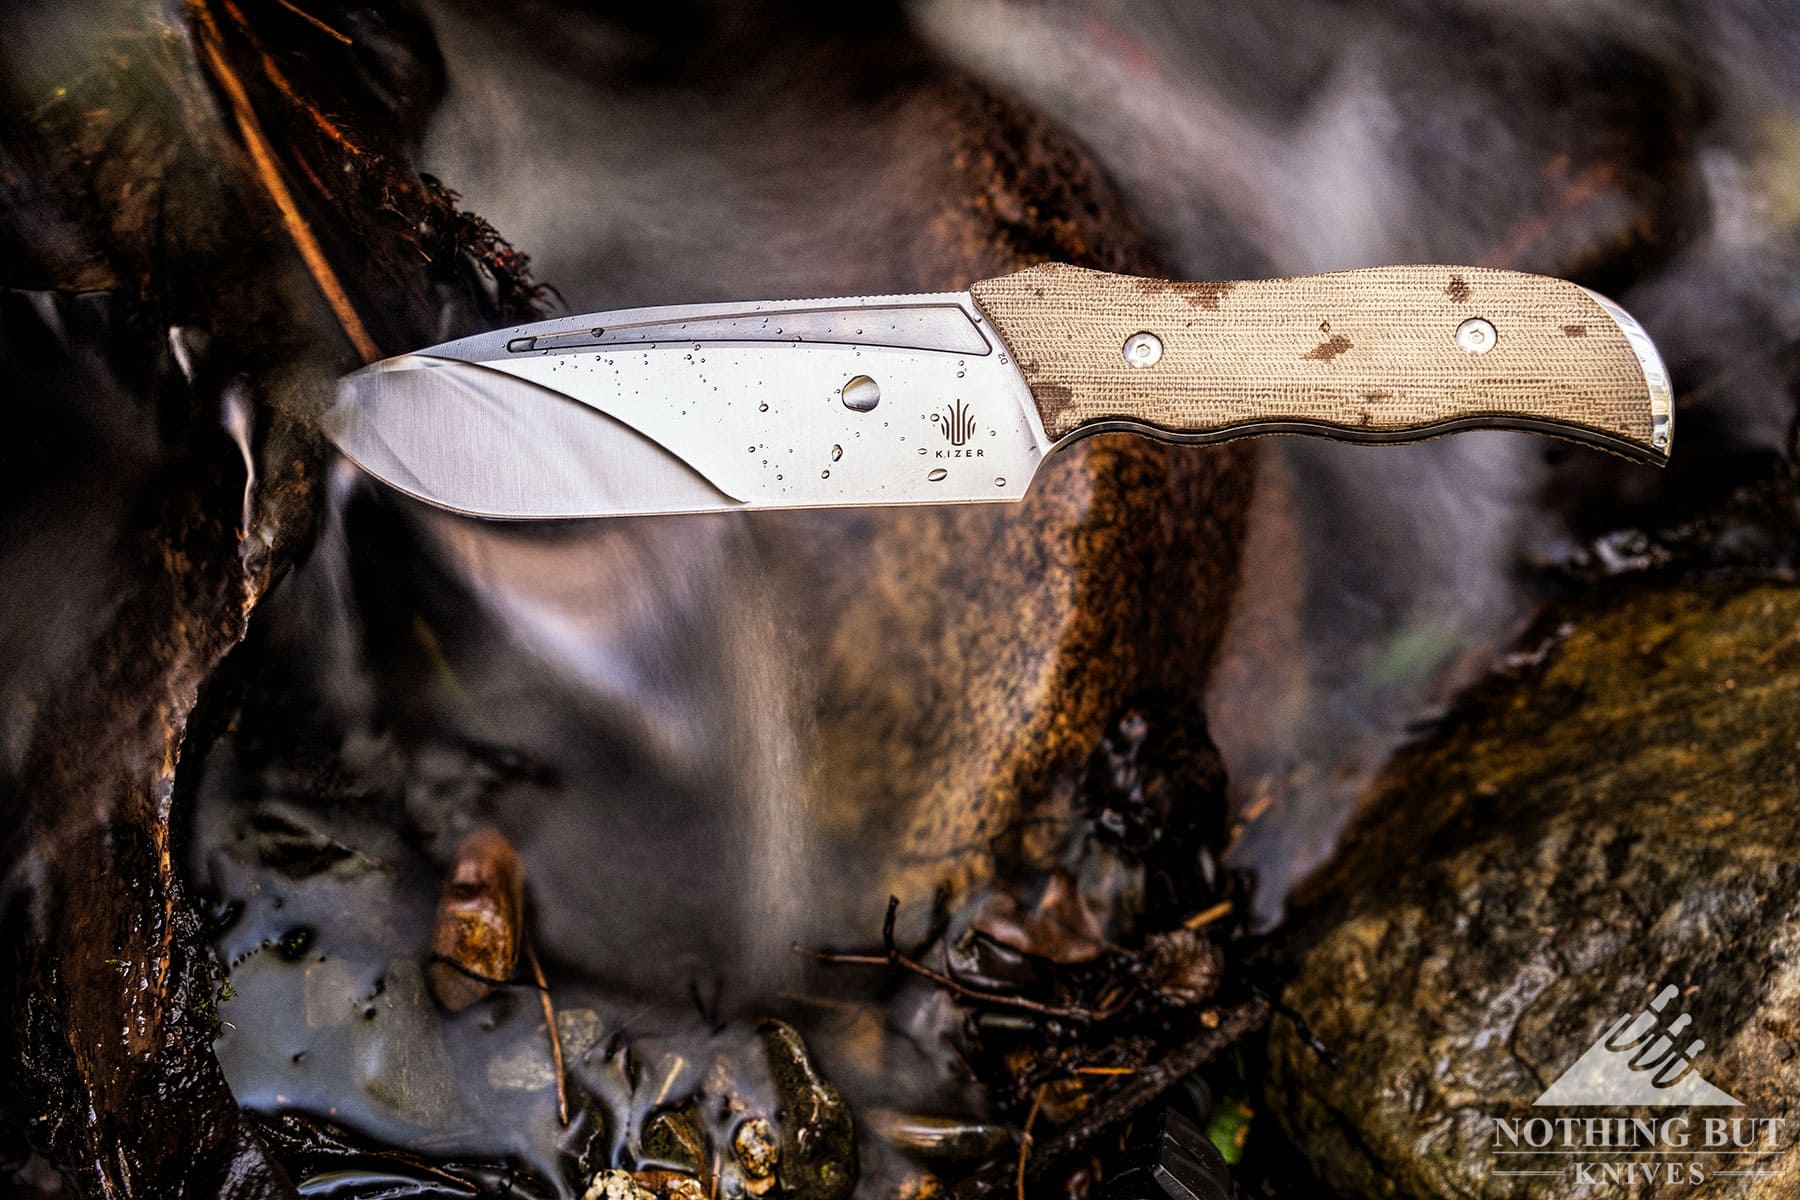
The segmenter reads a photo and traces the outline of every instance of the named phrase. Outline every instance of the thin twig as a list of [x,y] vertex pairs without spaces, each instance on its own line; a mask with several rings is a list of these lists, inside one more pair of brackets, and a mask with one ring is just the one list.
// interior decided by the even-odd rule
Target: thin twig
[[884,953],[880,955],[852,954],[827,951],[795,943],[792,947],[793,952],[816,961],[842,965],[893,966],[915,973],[964,998],[975,1002],[1016,1008],[1044,1015],[1085,1023],[1112,1015],[1108,1012],[1081,1007],[1046,1004],[1026,998],[971,988],[947,973],[935,970],[907,956],[897,948],[894,934],[899,898],[890,896],[883,927]]
[[1196,931],[1232,912],[1233,904],[1231,900],[1224,900],[1182,921],[1182,927],[1190,931]]
[[526,954],[539,989],[551,1050],[554,1068],[559,1119],[561,1124],[566,1127],[569,1122],[564,1060],[554,1007],[540,963],[531,942],[527,940],[525,946]]
[[1202,1033],[1155,1064],[1145,1068],[1100,1101],[1090,1106],[1046,1148],[1051,1158],[1059,1158],[1089,1143],[1157,1098],[1162,1092],[1212,1059],[1220,1051],[1266,1021],[1269,1007],[1260,997],[1254,997],[1224,1014],[1219,1026]]
[[1273,1013],[1287,1018],[1292,1024],[1296,1034],[1330,1071],[1336,1072],[1340,1066],[1339,1058],[1326,1042],[1314,1032],[1301,1014],[1261,987],[1257,986],[1252,989],[1256,995],[1267,1003]]
[[314,105],[304,99],[282,71],[271,54],[264,50],[258,50],[265,75],[287,99],[307,115],[317,127],[347,152],[360,157],[363,152],[336,124]]
[[541,983],[534,983],[518,979],[493,977],[474,970],[445,955],[435,953],[427,957],[428,964],[445,966],[470,979],[495,987],[530,987],[545,990]]
[[[1104,1021],[1117,1014],[1136,992],[1135,985],[1122,993],[1116,994],[1113,999],[1094,1006],[1084,1006],[1068,1010],[1079,1014],[1076,1019],[1087,1021]],[[969,989],[956,977],[949,959],[948,946],[942,948],[943,969],[937,974],[967,992],[977,994],[974,989]],[[1105,992],[1101,998],[1105,1001]]]
[[306,267],[350,342],[364,362],[373,362],[383,355],[363,324],[281,176],[276,156],[261,128],[243,84],[222,55],[223,36],[203,3],[192,4],[201,25],[200,43],[210,70],[229,99],[239,131],[259,178],[278,211],[288,235],[297,248]]
[[[260,56],[266,76],[290,103],[302,111],[328,136],[349,153],[359,156],[363,153],[331,120],[296,89],[281,70],[248,18],[233,0],[222,0],[224,9],[253,48]],[[296,157],[296,162],[318,187],[319,181],[306,166],[303,158]],[[328,32],[336,33],[325,26]]]
[[669,1068],[664,1077],[653,1102],[653,1106],[660,1106],[667,1098],[687,1064],[686,1057],[679,1055],[672,1055]]
[[1022,1129],[1015,1181],[1017,1200],[1026,1200],[1025,1191],[1026,1170],[1032,1141],[1032,1130],[1040,1110],[1045,1091],[1048,1085],[1044,1084],[1035,1089],[1032,1103]]
[[303,10],[288,0],[277,0],[277,3],[313,26],[345,45],[352,45],[352,39],[334,28],[319,18]]

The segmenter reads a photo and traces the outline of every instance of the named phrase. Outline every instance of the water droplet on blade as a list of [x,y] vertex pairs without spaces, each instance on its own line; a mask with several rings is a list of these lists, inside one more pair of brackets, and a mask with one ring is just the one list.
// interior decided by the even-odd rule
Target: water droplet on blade
[[835,462],[841,460],[843,451],[841,445],[834,444],[831,451],[831,460]]
[[935,482],[941,481],[947,477],[947,469],[943,468],[937,468],[930,471],[927,476],[928,480]]
[[881,396],[879,385],[869,375],[857,375],[846,382],[841,391],[842,401],[846,407],[858,412],[867,412],[873,410],[879,403]]
[[995,477],[995,485],[998,487],[1003,487],[1006,485],[1006,481],[1004,477]]

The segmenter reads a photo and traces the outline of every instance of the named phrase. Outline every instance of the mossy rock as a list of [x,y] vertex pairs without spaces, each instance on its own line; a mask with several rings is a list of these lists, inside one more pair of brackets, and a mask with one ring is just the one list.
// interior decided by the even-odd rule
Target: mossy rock
[[[1634,592],[1563,614],[1534,663],[1480,686],[1435,735],[1399,754],[1378,783],[1340,862],[1311,894],[1298,973],[1284,997],[1340,1059],[1334,1071],[1283,1022],[1272,1032],[1269,1104],[1323,1181],[1346,1195],[1377,1197],[1663,1196],[1692,1188],[1687,1179],[1595,1184],[1578,1164],[1631,1156],[1497,1157],[1495,1119],[1686,1114],[1696,1130],[1707,1116],[1786,1119],[1769,1156],[1665,1155],[1661,1162],[1700,1165],[1709,1196],[1776,1197],[1800,1188],[1800,1156],[1790,1150],[1800,1126],[1800,1064],[1794,1060],[1800,995],[1800,833],[1793,802],[1800,785],[1800,589],[1716,584]],[[1699,1074],[1742,1102],[1743,1108],[1533,1108],[1533,1102],[1623,1015],[1639,1013],[1661,985],[1684,989],[1667,1013],[1692,1012]],[[1722,1169],[1775,1173],[1717,1177]]]

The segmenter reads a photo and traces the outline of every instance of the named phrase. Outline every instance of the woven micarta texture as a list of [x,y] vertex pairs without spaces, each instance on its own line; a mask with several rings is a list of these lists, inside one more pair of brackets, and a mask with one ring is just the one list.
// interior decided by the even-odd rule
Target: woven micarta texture
[[[1058,439],[1096,422],[1127,421],[1187,435],[1265,432],[1269,424],[1294,423],[1370,438],[1432,432],[1448,423],[1553,424],[1651,448],[1651,410],[1643,371],[1622,330],[1590,295],[1566,281],[1504,270],[1441,266],[1386,267],[1276,280],[1186,283],[1123,276],[1052,263],[978,283],[971,292],[1014,356],[1033,391],[1048,435]],[[1164,344],[1160,361],[1143,368],[1126,365],[1121,347],[1139,330],[1154,333]],[[1498,334],[1490,350],[1471,355],[1455,341],[1458,325],[1475,316],[1491,322]]]

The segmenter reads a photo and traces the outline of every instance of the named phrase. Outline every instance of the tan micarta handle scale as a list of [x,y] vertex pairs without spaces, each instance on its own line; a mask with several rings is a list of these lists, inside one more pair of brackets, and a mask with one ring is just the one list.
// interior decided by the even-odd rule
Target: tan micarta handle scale
[[[1453,266],[1396,266],[1285,279],[1211,283],[1169,282],[1047,264],[975,284],[971,295],[1016,361],[1037,403],[1046,433],[1054,440],[1108,428],[1138,428],[1184,440],[1215,440],[1252,433],[1303,432],[1361,441],[1409,440],[1470,427],[1501,427],[1557,434],[1650,461],[1665,460],[1671,435],[1668,380],[1651,344],[1626,314],[1570,282],[1511,271]],[[1126,342],[1142,331],[1160,340],[1160,354],[1149,367],[1128,364]],[[1457,341],[1458,328],[1475,317],[1490,323],[1494,333],[1483,352],[1472,353]]]

